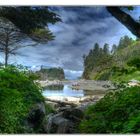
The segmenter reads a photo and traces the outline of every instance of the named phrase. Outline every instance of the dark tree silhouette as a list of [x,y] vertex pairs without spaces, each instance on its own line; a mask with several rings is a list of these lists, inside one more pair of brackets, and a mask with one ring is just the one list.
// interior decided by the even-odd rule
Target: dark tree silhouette
[[[140,22],[137,21],[133,19],[133,17],[128,14],[121,9],[121,7],[117,7],[113,6],[115,7],[111,6],[113,7],[106,7],[109,13],[111,13],[112,17],[113,16],[125,26],[135,35],[139,38],[140,38]],[[129,10],[129,7],[125,7],[128,8]]]
[[51,24],[55,24],[57,22],[61,21],[60,17],[55,13],[49,10],[49,8],[45,6],[27,6],[29,7],[21,6],[17,6],[19,7],[13,6],[8,6],[6,7],[0,7],[0,17],[3,17],[9,20],[10,21],[25,34],[29,37],[35,41],[40,43],[44,43],[48,42],[48,41],[53,39],[54,37],[49,29],[47,28],[49,23]]

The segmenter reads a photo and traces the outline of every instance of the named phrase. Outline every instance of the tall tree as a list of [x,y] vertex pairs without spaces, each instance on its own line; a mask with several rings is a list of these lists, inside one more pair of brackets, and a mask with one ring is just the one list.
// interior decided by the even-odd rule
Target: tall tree
[[111,53],[115,53],[117,49],[117,45],[113,44],[112,47]]
[[118,49],[122,49],[128,47],[132,42],[133,41],[132,38],[131,38],[126,35],[123,37],[122,36],[119,42]]
[[103,52],[106,54],[109,54],[109,44],[105,43],[103,48]]
[[[0,52],[3,52],[5,57],[5,63],[4,61],[5,67],[8,65],[8,59],[10,55],[16,55],[17,48],[18,50],[21,47],[28,46],[29,44],[28,45],[22,45],[23,43],[21,42],[25,39],[26,39],[27,36],[21,32],[20,31],[13,23],[8,20],[4,18],[2,19],[0,19]],[[32,45],[34,44],[30,44],[31,45]]]

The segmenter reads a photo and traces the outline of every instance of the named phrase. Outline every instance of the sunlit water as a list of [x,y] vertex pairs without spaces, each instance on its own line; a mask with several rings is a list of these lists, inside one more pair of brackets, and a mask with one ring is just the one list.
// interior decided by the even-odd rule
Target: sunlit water
[[60,96],[67,97],[65,96],[74,97],[83,97],[85,93],[85,91],[81,90],[75,90],[71,89],[68,85],[64,85],[62,89],[57,89],[59,90],[55,89],[56,90],[50,89],[46,89],[43,91],[43,95],[47,97],[54,96]]

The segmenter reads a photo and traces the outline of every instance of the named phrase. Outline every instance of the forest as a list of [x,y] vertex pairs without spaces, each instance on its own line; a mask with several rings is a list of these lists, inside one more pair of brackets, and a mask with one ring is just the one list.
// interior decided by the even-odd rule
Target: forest
[[109,50],[109,45],[107,44],[104,45],[103,48],[99,46],[100,45],[96,43],[93,48],[86,57],[86,55],[83,56],[84,62],[84,68],[83,77],[87,79],[102,80],[110,80],[115,81],[126,82],[132,79],[140,80],[139,77],[139,64],[140,60],[139,47],[139,43],[140,43],[138,39],[136,40],[132,40],[134,39],[127,37],[129,36],[123,36],[125,37],[121,37],[121,38],[118,45],[114,44],[110,47],[113,49]]

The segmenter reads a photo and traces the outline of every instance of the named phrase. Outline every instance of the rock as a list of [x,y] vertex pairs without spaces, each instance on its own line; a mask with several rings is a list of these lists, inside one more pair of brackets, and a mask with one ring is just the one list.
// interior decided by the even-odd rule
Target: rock
[[104,84],[106,85],[102,85],[102,87],[106,88],[110,88],[110,85]]
[[73,127],[73,123],[67,119],[63,117],[62,113],[57,113],[59,114],[53,115],[52,114],[48,116],[48,122],[46,126],[44,128],[47,133],[60,133],[58,134],[62,133],[60,134],[67,133],[71,133],[72,127]]
[[50,133],[50,132],[52,128],[52,117],[55,115],[52,113],[50,114],[46,117],[46,121],[44,122],[43,127],[45,133]]
[[46,101],[45,103],[49,105],[54,109],[56,109],[60,107],[60,104],[56,103],[57,102]]
[[140,86],[140,81],[133,79],[129,81],[128,84],[130,87],[133,86]]
[[80,100],[80,103],[88,102],[92,101],[95,97],[93,96],[84,96],[86,97],[82,97]]
[[84,115],[83,111],[77,108],[72,109],[72,108],[68,109],[63,112],[63,117],[75,122],[79,122],[83,117]]
[[39,128],[45,116],[45,106],[43,102],[39,103],[34,106],[33,107],[30,111],[28,117],[27,118],[26,125],[30,128],[35,129]]
[[61,112],[71,108],[71,106],[69,105],[64,106],[66,107],[62,107],[58,108],[58,111]]
[[60,112],[56,114],[52,114],[48,115],[47,120],[47,124],[44,124],[44,129],[46,133],[57,133],[62,134],[66,133],[64,134],[71,133],[76,133],[76,129],[75,129],[78,124],[84,116],[84,114],[82,110],[78,108],[72,108],[69,106],[65,107],[63,107]]

